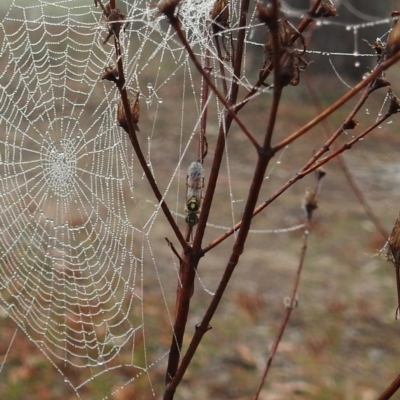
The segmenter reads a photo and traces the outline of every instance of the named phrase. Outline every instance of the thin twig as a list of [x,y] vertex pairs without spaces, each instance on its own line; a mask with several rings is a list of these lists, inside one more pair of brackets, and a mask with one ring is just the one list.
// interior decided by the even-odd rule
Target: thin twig
[[304,168],[304,169],[299,175],[301,178],[321,167],[332,159],[337,157],[337,156],[345,151],[350,149],[354,144],[362,139],[369,133],[381,124],[393,114],[387,113],[379,119],[363,132],[354,138],[325,157],[308,168]]
[[183,260],[175,248],[172,242],[167,238],[165,238],[166,241],[169,247],[171,248],[172,252],[173,252],[180,262],[181,263],[183,263]]
[[[207,130],[208,105],[209,97],[209,87],[206,80],[202,76],[202,92],[201,96],[202,96],[201,102],[202,106],[202,112],[200,124],[200,137],[199,142],[198,157],[203,164],[205,151],[208,147],[207,136],[206,132]],[[204,73],[210,75],[211,71],[210,58],[210,51],[208,45],[205,54],[204,69],[203,67]],[[208,23],[205,33],[208,44],[211,41],[209,33]]]
[[[369,218],[372,221],[376,228],[381,234],[385,240],[389,237],[389,233],[383,225],[370,206],[367,201],[363,193],[359,187],[344,158],[340,153],[337,157],[337,160],[353,192]],[[307,87],[310,93],[311,98],[317,111],[321,113],[322,110],[321,103],[317,96],[312,80],[308,79],[306,81]],[[326,135],[330,136],[329,135],[330,128],[327,119],[321,122],[324,128]],[[359,106],[357,111],[362,107],[361,102],[358,102]],[[345,123],[354,117],[349,116],[345,122]],[[367,89],[363,96],[370,94]],[[332,146],[336,146],[334,142]],[[353,111],[356,110],[357,106]]]
[[[272,67],[271,69],[267,69],[263,72],[254,86],[250,90],[246,95],[235,107],[235,112],[238,113],[248,102],[255,94],[259,89],[268,76],[272,71]],[[314,20],[308,16],[314,14],[319,6],[322,0],[316,0],[312,5],[306,16],[302,20],[296,29],[301,34]],[[297,37],[293,36],[292,40],[293,44]]]
[[[163,398],[165,400],[172,400],[177,386],[180,382],[190,362],[189,359],[182,369],[182,363],[179,369],[179,374],[177,370],[180,360],[182,343],[188,316],[190,301],[192,295],[196,269],[199,261],[202,256],[201,245],[216,186],[225,146],[226,135],[235,116],[229,109],[226,109],[225,119],[221,123],[208,183],[193,243],[193,247],[185,254],[185,263],[181,265],[181,286],[177,296],[175,320],[173,335],[168,363],[165,383],[166,387]],[[237,39],[238,47],[236,54],[234,71],[240,74],[243,57],[244,45],[239,44],[245,40],[245,30],[240,28]],[[246,19],[248,12],[249,0],[243,0],[241,6],[241,14],[239,25],[243,29],[246,24]],[[208,75],[207,71],[200,66],[199,71],[206,84],[210,87],[212,83]],[[234,80],[230,91],[231,95],[230,100],[233,105],[237,98],[237,90],[232,89],[236,84]],[[183,34],[180,34],[181,39],[192,52]],[[196,57],[192,58],[195,64],[199,62]],[[204,334],[209,328],[208,325],[205,329],[201,328]]]
[[[329,156],[324,158],[317,163],[313,163],[311,167],[309,162],[293,177],[289,180],[267,200],[257,206],[254,210],[253,217],[257,215],[296,182],[325,164],[338,155],[349,149],[357,142],[364,137],[393,114],[387,114],[383,116],[371,126],[352,140],[342,146]],[[205,254],[242,227],[242,221],[239,221],[235,226],[230,229],[203,248],[203,253]]]
[[226,98],[227,98],[228,92],[226,78],[225,68],[223,62],[222,54],[220,45],[219,40],[219,36],[217,35],[215,35],[215,44],[217,51],[218,58],[220,71],[222,79],[223,90],[225,97]]
[[[184,249],[188,250],[189,246],[185,240],[175,220],[160,191],[144,156],[137,138],[136,132],[134,128],[125,82],[124,70],[119,38],[119,34],[114,34],[114,42],[117,62],[117,66],[119,77],[117,84],[117,87],[119,91],[127,120],[128,130],[128,135],[136,154],[148,181],[152,189],[154,194],[158,201],[163,212],[181,245]],[[115,0],[111,0],[110,5],[111,9],[115,9]],[[101,0],[96,0],[100,5],[102,9],[104,9]]]
[[282,338],[287,325],[293,310],[296,306],[297,300],[296,300],[299,283],[305,257],[307,251],[308,241],[311,226],[310,219],[306,218],[305,228],[303,234],[303,243],[299,263],[296,274],[289,302],[286,306],[286,311],[279,328],[278,333],[270,351],[268,359],[258,388],[255,396],[253,400],[258,400],[261,390],[264,385],[274,357],[278,349],[279,344]]
[[[213,162],[210,171],[207,187],[205,193],[201,211],[193,243],[193,248],[196,253],[202,254],[201,247],[210,211],[216,188],[225,147],[226,139],[232,123],[233,115],[225,110],[225,115],[220,124],[219,131],[215,148]],[[244,44],[246,36],[246,32],[244,28],[246,26],[250,0],[242,0],[241,5],[239,23],[239,28],[236,42],[238,47],[235,52],[234,65],[234,76],[241,76],[244,51]],[[231,84],[229,103],[235,105],[238,95],[238,82],[234,79]]]
[[230,105],[211,80],[209,76],[205,72],[201,64],[197,58],[188,42],[184,33],[181,28],[180,22],[178,18],[174,16],[170,16],[170,22],[172,26],[173,26],[186,50],[195,66],[206,81],[210,88],[218,98],[235,121],[239,126],[256,149],[258,150],[260,146],[255,138],[249,131],[242,121],[236,114],[234,110]]
[[344,104],[353,97],[360,91],[378,77],[386,70],[392,65],[400,59],[400,51],[394,55],[394,56],[383,62],[373,71],[366,78],[362,80],[353,88],[311,121],[294,133],[287,138],[283,140],[274,147],[274,151],[279,151],[295,140],[303,135],[320,122],[324,119],[330,115]]
[[395,379],[388,387],[379,397],[377,400],[389,400],[400,388],[400,375],[398,375]]
[[[177,371],[166,391],[171,390],[171,396],[167,397],[164,396],[164,400],[173,398],[173,393],[181,380],[197,349],[205,333],[209,328],[210,322],[220,302],[234,270],[243,251],[250,227],[253,213],[263,181],[265,172],[272,155],[268,151],[268,145],[267,140],[264,140],[264,146],[258,155],[258,159],[249,191],[243,215],[241,228],[235,242],[228,262],[218,287],[206,312],[193,337]],[[277,0],[272,0],[272,12],[273,18],[277,19],[278,11],[278,7]],[[278,48],[275,48],[274,54],[278,59]]]

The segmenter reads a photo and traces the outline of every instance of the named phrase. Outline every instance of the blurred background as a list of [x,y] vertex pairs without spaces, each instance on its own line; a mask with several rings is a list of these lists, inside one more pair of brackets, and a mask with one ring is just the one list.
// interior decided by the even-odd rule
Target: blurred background
[[[102,43],[107,34],[99,11],[91,3],[6,0],[0,4],[0,157],[1,250],[0,393],[6,399],[149,399],[162,397],[167,355],[171,340],[179,263],[164,238],[171,240],[180,253],[178,243],[157,204],[124,132],[114,124],[117,94],[110,82],[101,81],[100,74],[113,60],[113,46]],[[399,373],[399,325],[395,318],[397,299],[394,267],[380,254],[399,214],[399,124],[396,114],[349,150],[325,166],[325,174],[312,223],[306,258],[298,294],[298,307],[294,310],[260,399],[370,400],[377,397]],[[176,399],[248,399],[253,397],[285,311],[285,299],[290,295],[302,247],[302,229],[292,229],[304,223],[305,217],[301,205],[305,190],[316,183],[311,174],[291,187],[254,220],[245,251],[215,317],[176,394]],[[158,184],[181,229],[185,231],[186,169],[197,157],[201,86],[199,77],[165,23],[146,20],[154,4],[125,1],[118,5],[131,21],[124,44],[128,89],[132,95],[140,90],[141,112],[139,141]],[[306,32],[308,67],[297,86],[285,88],[274,135],[275,144],[300,128],[355,85],[377,62],[372,45],[378,37],[385,42],[392,25],[391,12],[400,8],[400,1],[384,2],[349,0],[335,2],[339,16],[311,26]],[[232,125],[204,242],[206,246],[240,219],[256,161],[256,153],[237,125]],[[259,203],[269,198],[303,166],[341,124],[357,102],[357,95],[321,124],[276,155],[268,169]],[[232,236],[207,254],[200,263],[184,345],[188,344],[218,285],[234,241]],[[257,22],[252,4],[250,23],[255,26],[249,33],[239,99],[258,78],[266,29]],[[240,113],[240,118],[260,141],[268,120],[271,92],[264,88]],[[389,107],[385,88],[372,94],[355,118],[360,125],[341,136],[338,143],[343,144],[372,124]],[[211,99],[207,125],[208,153],[204,161],[206,186],[218,132],[222,105]],[[282,2],[283,14],[295,27],[311,2],[296,0]],[[345,171],[349,172],[388,235],[378,230],[356,198]],[[385,74],[395,94],[399,91],[397,64]],[[204,21],[193,24],[193,41]],[[198,55],[202,54],[201,40],[193,45]],[[219,82],[219,66],[214,62],[215,82]]]

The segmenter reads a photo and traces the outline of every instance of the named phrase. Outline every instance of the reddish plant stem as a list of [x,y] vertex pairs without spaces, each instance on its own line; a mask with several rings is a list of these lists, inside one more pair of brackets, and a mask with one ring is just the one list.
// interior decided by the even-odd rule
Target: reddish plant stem
[[219,63],[219,66],[222,78],[223,91],[225,96],[227,99],[228,91],[226,79],[225,69],[224,65],[222,61],[222,56],[221,47],[219,41],[219,37],[217,36],[215,36],[215,46],[216,46]]
[[[259,205],[254,210],[253,217],[259,213],[283,193],[296,182],[328,162],[333,158],[347,150],[348,150],[357,142],[385,120],[390,117],[391,114],[386,114],[370,127],[362,133],[349,142],[342,146],[329,156],[323,159],[319,162],[309,166],[309,162],[292,178],[268,199]],[[203,248],[203,253],[206,253],[237,231],[242,227],[242,221],[240,221],[232,228],[226,231],[225,233]]]
[[352,89],[335,102],[319,115],[304,126],[300,129],[273,147],[276,152],[280,150],[297,139],[303,135],[320,122],[330,115],[344,104],[358,93],[362,89],[379,76],[387,69],[396,62],[400,59],[400,51],[394,55],[394,56],[383,62],[373,71],[366,78],[362,80]]
[[[213,199],[218,178],[223,155],[225,148],[225,141],[233,119],[233,114],[225,111],[225,117],[220,126],[214,156],[213,162],[210,173],[207,187],[204,199],[194,240],[193,247],[195,251],[202,255],[201,248],[201,244],[204,234]],[[244,27],[246,26],[249,4],[249,0],[243,0],[241,4],[238,35],[237,38],[237,50],[235,51],[234,68],[234,76],[240,76],[241,74],[244,48],[244,44],[246,33]],[[238,91],[238,82],[234,79],[231,85],[229,103],[233,104],[237,101]]]
[[[179,365],[180,355],[187,319],[187,315],[189,311],[190,299],[193,293],[194,283],[194,274],[188,274],[188,257],[184,254],[178,257],[180,261],[179,277],[176,302],[174,332],[171,345],[170,355],[168,361],[167,372],[165,381],[167,386]],[[198,159],[203,163],[203,155],[207,141],[206,137],[207,117],[207,105],[209,93],[208,84],[202,76],[202,113],[200,125],[200,133],[198,149]],[[210,74],[211,70],[210,65],[209,50],[207,50],[205,55],[204,66],[205,73]],[[188,242],[194,228],[187,225],[185,237]],[[206,35],[208,36],[208,29]]]
[[279,328],[277,336],[270,351],[268,359],[258,388],[255,396],[253,400],[258,400],[262,389],[264,385],[274,357],[278,349],[279,344],[282,338],[290,317],[293,310],[296,306],[296,298],[302,270],[307,249],[310,227],[310,221],[311,220],[307,219],[303,235],[303,244],[301,252],[299,264],[296,273],[295,279],[294,281],[289,303],[286,307],[286,311]]
[[[220,123],[219,132],[215,149],[213,161],[210,173],[197,228],[193,244],[194,251],[202,255],[201,247],[214,195],[216,187],[223,155],[225,150],[225,142],[233,120],[233,115],[225,110],[225,119]],[[241,5],[239,24],[239,28],[237,38],[237,48],[235,52],[234,67],[234,76],[240,76],[241,74],[244,50],[244,43],[246,35],[245,27],[246,25],[250,0],[242,0]],[[235,105],[238,95],[238,83],[235,78],[231,83],[229,103]]]
[[[254,95],[268,76],[272,71],[272,68],[264,72],[256,83],[252,88],[246,95],[235,107],[235,112],[238,113],[248,102]],[[297,29],[299,33],[302,33],[314,20],[307,15],[313,15],[316,11],[320,4],[322,0],[316,0],[308,12],[306,17],[304,17],[298,26]],[[297,38],[297,36],[293,36],[292,41],[294,42]]]
[[[183,341],[183,336],[187,321],[187,315],[189,311],[190,299],[193,293],[194,285],[194,280],[195,274],[188,273],[190,267],[188,264],[189,261],[185,253],[179,257],[180,262],[179,277],[175,310],[175,314],[174,333],[172,339],[170,354],[168,361],[167,372],[165,382],[167,386],[172,378],[179,364],[181,349]],[[206,136],[207,118],[207,105],[209,93],[208,84],[202,76],[202,113],[200,125],[200,134],[198,150],[198,159],[203,162],[204,147],[207,142]],[[207,50],[205,56],[204,65],[204,71],[209,74],[211,73],[209,54],[209,50]],[[185,237],[188,242],[194,228],[187,225]],[[193,272],[196,269],[192,268]]]
[[[372,80],[367,88],[366,88],[361,97],[353,109],[344,121],[342,125],[338,128],[321,148],[312,156],[308,162],[302,169],[306,169],[315,163],[315,161],[319,159],[323,154],[330,150],[330,147],[344,131],[344,126],[352,121],[354,117],[360,109],[367,99],[370,93],[370,88],[373,82]],[[319,110],[320,116],[324,111]],[[326,122],[325,118],[324,120],[320,122]]]
[[[202,98],[201,102],[202,106],[202,113],[200,125],[200,138],[199,143],[198,156],[199,160],[203,163],[203,155],[208,146],[207,141],[206,131],[207,125],[208,107],[207,106],[209,98],[209,88],[207,83],[202,76]],[[204,68],[204,73],[210,75],[211,71],[210,58],[210,52],[208,48],[205,53]],[[208,24],[207,26],[206,33],[208,42],[210,42]]]
[[[246,31],[245,27],[246,27],[248,13],[250,0],[242,0],[241,5],[239,20],[239,29],[237,37],[237,45],[236,50],[232,52],[233,62],[233,68],[234,72],[233,77],[233,81],[231,87],[230,97],[229,102],[232,105],[236,104],[238,95],[239,87],[239,82],[241,74],[245,45]],[[234,110],[234,115],[236,115],[236,111]],[[231,48],[234,49],[234,46]]]
[[[338,155],[337,160],[345,176],[357,199],[363,208],[365,212],[385,240],[389,237],[389,233],[375,214],[366,199],[363,193],[359,187],[344,158],[342,155]],[[321,114],[322,108],[313,84],[311,80],[307,80],[307,86],[312,100],[317,111]],[[353,116],[350,115],[346,120],[344,124],[352,119],[365,101],[361,103],[361,100],[368,97],[369,92],[368,87],[362,97],[353,111]],[[329,135],[330,128],[327,120],[322,121],[322,122],[326,135]]]
[[395,379],[383,393],[381,394],[377,400],[389,400],[400,388],[400,375],[398,375]]
[[[183,340],[191,298],[193,292],[195,273],[199,261],[202,256],[201,249],[201,244],[204,233],[214,194],[225,147],[225,136],[229,129],[235,115],[227,109],[224,123],[221,124],[206,192],[201,211],[191,251],[186,252],[185,261],[181,266],[181,286],[178,292],[176,304],[176,313],[175,317],[174,330],[168,363],[166,379],[166,388],[163,399],[168,400],[173,399],[176,388],[180,382],[186,370],[188,363],[179,375],[177,373]],[[240,33],[245,29],[240,29],[237,40],[239,49],[236,58],[235,62],[239,62],[239,66],[236,65],[234,70],[240,74],[243,52],[244,46],[239,44],[245,40],[245,33]],[[242,3],[240,23],[243,28],[246,24],[246,18],[249,4],[249,0],[243,0]],[[178,22],[174,24],[180,35],[179,35],[195,62],[195,65],[199,64],[185,38]],[[207,86],[210,87],[210,79],[207,73],[200,65],[199,71]],[[231,90],[231,102],[236,101],[237,91]]]
[[224,106],[226,110],[230,113],[232,117],[239,126],[256,149],[259,150],[260,146],[254,137],[247,128],[231,107],[230,105],[211,80],[209,76],[205,73],[203,68],[186,39],[184,32],[182,31],[180,22],[178,18],[173,15],[170,19],[171,24],[177,32],[179,38],[183,44],[191,59],[197,69],[204,78],[210,88],[218,98]]
[[400,308],[400,266],[399,264],[395,264],[395,276],[396,280],[397,298],[397,307],[395,315],[395,319],[397,319],[399,318]]
[[[257,163],[248,195],[242,219],[242,225],[233,247],[232,252],[220,282],[211,302],[200,324],[199,324],[179,367],[173,379],[166,390],[166,393],[170,391],[171,396],[164,396],[164,400],[172,400],[175,389],[181,380],[195,353],[205,333],[210,329],[209,324],[220,302],[234,270],[243,251],[250,227],[253,213],[264,178],[265,172],[272,155],[269,151],[268,136],[268,131],[264,142],[264,146],[258,154],[258,159]],[[277,20],[278,9],[277,0],[272,0],[272,11],[273,15]],[[240,51],[238,46],[236,57],[236,61]],[[278,54],[277,46],[273,54]],[[276,32],[276,40],[272,42],[278,43]],[[277,96],[275,101],[279,102],[279,97]],[[279,91],[279,87],[275,90]],[[273,129],[272,125],[269,129]]]
[[307,168],[305,167],[300,174],[301,178],[310,173],[314,171],[334,158],[335,158],[346,150],[348,150],[357,142],[365,137],[369,133],[382,123],[393,114],[389,113],[383,116],[362,133],[357,136],[325,157],[316,163],[314,163],[311,167]]
[[[328,161],[327,159],[321,164],[314,164],[316,160],[329,150],[329,146],[336,140],[343,131],[343,125],[350,122],[365,102],[372,90],[374,79],[378,76],[400,58],[400,52],[385,62],[391,61],[387,64],[382,63],[373,71],[367,79],[369,85],[358,102],[344,122],[344,123],[321,148],[319,151],[314,154],[302,169],[302,171],[308,170],[306,174],[300,173],[290,180],[268,201],[258,206],[255,210],[254,216],[264,209],[269,204],[278,197],[292,185],[307,174],[311,172]],[[203,248],[203,253],[206,253],[230,236],[241,227],[241,220],[233,227]],[[318,119],[319,122],[329,115],[327,111],[331,110],[333,112],[329,106],[327,109],[313,120],[314,121]],[[370,131],[370,127],[355,139],[356,142]],[[348,149],[342,147],[338,154],[337,152],[333,153],[337,155]],[[392,114],[388,114],[381,119],[381,122],[389,117]],[[309,124],[297,131],[299,132],[305,129]],[[341,101],[343,97],[347,96],[351,91],[337,101]],[[271,150],[274,151],[278,147],[276,146]],[[309,169],[312,165],[316,167],[312,169]],[[379,121],[374,125],[379,125]],[[362,90],[361,86],[358,90]],[[349,142],[348,146],[353,142]]]

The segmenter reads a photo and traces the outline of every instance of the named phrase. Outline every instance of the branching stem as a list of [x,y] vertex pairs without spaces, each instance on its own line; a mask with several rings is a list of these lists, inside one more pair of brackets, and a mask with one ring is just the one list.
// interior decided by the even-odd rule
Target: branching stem
[[[175,234],[182,247],[188,251],[189,246],[182,234],[174,218],[171,213],[169,208],[165,202],[145,158],[140,146],[132,121],[132,117],[125,82],[122,54],[121,51],[119,38],[119,34],[114,36],[114,41],[118,71],[119,77],[117,87],[119,91],[124,108],[125,114],[127,117],[128,131],[128,135],[138,159],[155,196],[157,199],[164,214]],[[111,9],[115,9],[115,0],[111,0],[110,5]],[[104,10],[101,0],[97,0],[103,10]]]

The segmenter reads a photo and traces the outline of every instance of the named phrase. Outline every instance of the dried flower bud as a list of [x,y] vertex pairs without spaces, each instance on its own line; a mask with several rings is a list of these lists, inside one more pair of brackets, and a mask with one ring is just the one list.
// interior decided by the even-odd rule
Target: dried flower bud
[[211,14],[211,19],[213,20],[212,25],[215,34],[229,28],[229,11],[228,0],[215,0],[215,2]]
[[317,181],[318,183],[325,175],[326,177],[326,171],[321,167],[319,168],[315,171],[315,173]]
[[180,1],[181,0],[163,0],[158,6],[160,13],[164,14],[167,18],[171,20],[175,18],[175,11]]
[[359,126],[359,122],[353,119],[346,121],[343,125],[343,130],[350,130],[354,129],[358,124]]
[[397,19],[396,19],[394,23],[394,25],[389,35],[386,46],[386,58],[390,58],[400,50],[400,25]]
[[109,66],[105,68],[105,72],[101,75],[101,79],[104,80],[108,80],[113,82],[117,84],[119,79],[119,74],[117,68],[114,66]]
[[400,265],[400,214],[396,221],[389,238],[387,243],[388,243],[387,259],[391,262],[396,265]]
[[[381,76],[382,77],[377,77],[373,82],[372,87],[371,85],[370,92],[385,87],[390,86],[390,82],[385,79]],[[369,74],[365,76],[367,77]]]
[[134,123],[136,124],[139,122],[140,112],[140,108],[139,99],[140,93],[138,90],[135,101],[131,109],[132,118]]
[[337,15],[337,11],[334,5],[331,1],[327,2],[322,2],[317,10],[314,15],[316,17],[321,17],[325,18],[332,17],[336,17]]
[[[135,131],[140,132],[138,125],[137,125],[139,121],[140,111],[139,98],[140,92],[138,92],[135,101],[128,99],[132,118],[132,124]],[[121,99],[118,101],[117,112],[117,119],[120,126],[128,133],[129,133],[128,121],[127,120],[122,100]]]
[[317,201],[317,190],[315,190],[311,188],[307,188],[306,191],[305,195],[303,199],[302,206],[303,209],[306,213],[308,221],[309,220],[311,219],[313,211],[318,208]]
[[397,96],[396,97],[390,89],[389,94],[388,92],[391,102],[390,100],[390,105],[389,109],[388,114],[394,114],[399,112],[400,110],[400,102]]

